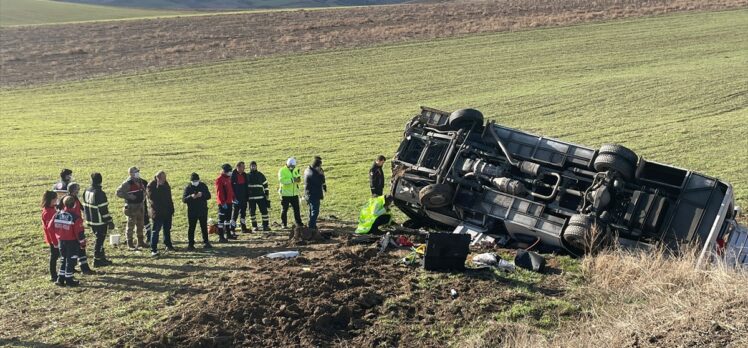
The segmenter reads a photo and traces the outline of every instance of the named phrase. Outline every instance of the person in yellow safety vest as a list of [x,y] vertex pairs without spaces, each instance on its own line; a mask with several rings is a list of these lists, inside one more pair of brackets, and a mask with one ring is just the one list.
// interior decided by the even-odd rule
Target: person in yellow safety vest
[[391,219],[390,206],[393,200],[392,196],[388,195],[389,196],[379,196],[370,198],[366,206],[361,209],[357,230],[356,228],[355,233],[357,234],[379,234],[380,232],[378,228],[391,223]]
[[279,192],[281,196],[281,204],[282,208],[281,213],[281,217],[283,228],[288,228],[287,223],[287,214],[290,205],[293,209],[295,222],[298,227],[304,226],[301,219],[300,204],[299,200],[301,176],[298,168],[296,168],[296,160],[294,157],[290,157],[287,161],[285,166],[280,169],[278,173],[278,176],[280,184]]

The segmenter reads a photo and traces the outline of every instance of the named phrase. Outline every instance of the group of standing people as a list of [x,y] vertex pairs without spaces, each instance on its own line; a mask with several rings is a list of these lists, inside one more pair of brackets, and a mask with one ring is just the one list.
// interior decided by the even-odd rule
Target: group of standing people
[[[45,241],[50,247],[50,279],[60,286],[74,286],[79,283],[73,278],[74,266],[79,263],[82,274],[94,274],[87,261],[84,222],[95,237],[94,256],[94,267],[103,267],[113,264],[106,256],[104,246],[107,232],[116,227],[109,211],[109,201],[102,187],[103,176],[99,173],[91,173],[91,185],[79,200],[80,185],[74,182],[71,169],[64,169],[60,174],[60,181],[53,186],[53,190],[45,192],[42,201],[42,218],[45,234]],[[163,170],[157,172],[150,182],[142,178],[138,167],[130,167],[128,171],[128,178],[117,187],[116,196],[124,201],[124,214],[126,218],[125,240],[130,251],[149,247],[152,256],[159,256],[158,245],[161,233],[166,251],[176,251],[171,238],[172,222],[175,210],[171,187]],[[270,231],[269,211],[271,203],[268,181],[264,174],[258,170],[257,162],[251,161],[247,172],[244,162],[239,162],[234,169],[230,164],[221,165],[221,171],[215,181],[215,197],[218,208],[217,231],[220,244],[238,238],[237,229],[244,233]],[[327,189],[321,157],[315,156],[311,164],[301,173],[293,156],[278,171],[279,192],[281,199],[281,223],[284,229],[288,227],[288,210],[293,210],[294,225],[301,227],[305,225],[301,217],[300,196],[306,201],[309,207],[308,228],[316,229],[321,204]],[[188,229],[188,251],[195,250],[195,231],[199,223],[201,231],[203,248],[211,248],[208,232],[208,203],[212,196],[210,190],[197,173],[192,173],[189,182],[183,190],[182,201],[187,207]],[[249,210],[251,229],[246,224],[247,207]],[[258,209],[260,213],[260,222],[257,217]],[[58,259],[62,264],[57,268]]]
[[[60,181],[54,185],[52,191],[46,191],[42,198],[42,219],[45,235],[45,241],[49,246],[50,252],[49,267],[51,280],[62,286],[74,286],[79,283],[73,279],[73,271],[76,262],[80,264],[81,272],[86,275],[95,273],[89,266],[87,258],[87,242],[83,223],[84,219],[96,237],[94,248],[94,267],[106,266],[112,264],[105,256],[104,245],[107,230],[114,228],[114,223],[108,211],[108,204],[105,193],[101,188],[102,177],[100,173],[91,173],[91,186],[84,192],[83,202],[79,199],[80,185],[72,181],[72,171],[64,168],[60,175]],[[60,268],[57,268],[57,262],[61,258]]]

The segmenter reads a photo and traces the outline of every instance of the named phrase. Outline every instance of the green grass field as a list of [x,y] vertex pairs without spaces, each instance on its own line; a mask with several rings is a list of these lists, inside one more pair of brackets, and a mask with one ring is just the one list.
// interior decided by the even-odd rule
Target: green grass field
[[61,23],[86,21],[152,17],[193,13],[187,11],[144,9],[116,7],[82,4],[78,4],[47,0],[0,0],[0,26],[27,25]]
[[[56,330],[51,317],[23,337],[42,342],[88,342],[103,335],[87,324],[105,315],[110,324],[126,328],[140,322],[154,323],[162,312],[142,308],[149,296],[163,300],[164,292],[143,292],[144,298],[97,310],[86,300],[66,298],[61,291],[50,293],[45,273],[46,257],[39,220],[38,198],[54,183],[61,167],[73,168],[75,177],[86,186],[89,172],[102,171],[117,225],[124,223],[120,202],[114,198],[114,189],[126,176],[127,167],[138,165],[146,177],[165,169],[177,195],[194,170],[211,183],[222,163],[255,160],[271,179],[288,156],[297,156],[303,166],[315,155],[323,156],[330,189],[321,214],[353,219],[368,195],[367,170],[375,154],[391,155],[399,142],[404,123],[423,105],[449,110],[473,106],[501,124],[594,147],[606,142],[622,142],[646,158],[707,173],[734,184],[739,206],[748,204],[748,38],[748,10],[714,13],[682,14],[673,16],[497,34],[360,49],[231,62],[153,73],[0,92],[0,150],[3,154],[0,167],[0,240],[3,272],[0,284],[0,326],[14,327],[14,316],[22,307],[28,315],[40,316],[51,303],[77,304],[76,318],[70,329]],[[178,203],[173,239],[185,241],[185,208]],[[124,297],[121,289],[95,289],[104,300]],[[163,260],[164,265],[181,265],[184,258]],[[277,220],[277,201],[272,216]]]

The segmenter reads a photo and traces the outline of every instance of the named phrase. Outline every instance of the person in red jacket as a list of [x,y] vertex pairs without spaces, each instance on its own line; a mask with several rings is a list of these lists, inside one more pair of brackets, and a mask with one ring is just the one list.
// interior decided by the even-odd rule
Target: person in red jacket
[[54,232],[49,225],[57,212],[56,206],[57,194],[55,191],[46,191],[42,198],[42,218],[41,216],[44,232],[44,238],[45,242],[49,247],[50,252],[49,261],[49,266],[51,281],[56,281],[58,277],[57,270],[57,262],[60,256],[58,246],[58,242]]
[[75,198],[71,196],[67,196],[62,199],[63,206],[63,210],[57,212],[52,220],[48,223],[48,227],[54,234],[58,242],[58,247],[62,260],[56,284],[60,286],[77,286],[78,282],[73,277],[74,257],[78,255],[80,247],[85,245],[85,238],[81,242],[79,238],[83,229],[83,220],[80,216],[73,213],[75,205]]
[[231,174],[232,168],[230,164],[222,164],[222,170],[215,182],[217,204],[219,209],[218,218],[219,243],[224,243],[228,242],[227,238],[236,239],[236,235],[232,235],[231,229],[232,207],[234,199],[234,194],[231,179]]
[[[85,245],[85,237],[83,233],[83,227],[79,231],[79,239],[82,243],[79,249],[79,255],[77,255],[77,260],[80,265],[81,271],[84,275],[91,275],[97,273],[91,269],[87,261],[87,255]],[[73,182],[68,185],[68,193],[66,197],[72,197],[74,200],[74,206],[71,211],[74,214],[79,217],[83,218],[83,212],[82,205],[78,197],[80,190],[80,184]],[[63,210],[62,201],[58,205],[58,210]]]

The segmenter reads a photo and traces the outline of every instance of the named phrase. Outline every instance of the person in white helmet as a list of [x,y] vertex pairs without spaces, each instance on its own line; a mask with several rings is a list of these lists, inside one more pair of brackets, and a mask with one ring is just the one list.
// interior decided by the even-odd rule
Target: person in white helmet
[[287,215],[289,206],[293,207],[294,213],[295,224],[300,227],[304,225],[301,219],[299,198],[300,190],[301,176],[298,168],[296,168],[296,159],[292,156],[286,161],[286,165],[279,170],[278,175],[280,185],[279,192],[281,196],[281,207],[282,205],[281,218],[283,228],[288,228],[287,221]]

